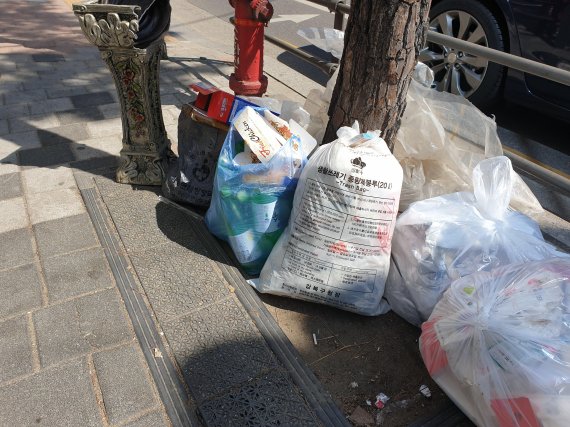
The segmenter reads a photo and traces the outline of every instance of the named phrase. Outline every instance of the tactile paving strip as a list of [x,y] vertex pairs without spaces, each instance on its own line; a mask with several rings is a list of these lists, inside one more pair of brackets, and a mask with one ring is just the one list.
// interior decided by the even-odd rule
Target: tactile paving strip
[[[200,273],[225,284],[225,292],[212,293],[210,299],[199,298],[180,305],[182,313],[169,313],[161,319],[161,312],[155,312],[190,391],[198,403],[202,420],[208,425],[320,425],[318,412],[323,412],[319,405],[331,398],[323,395],[309,403],[302,385],[292,379],[300,373],[292,372],[283,364],[282,357],[275,357],[265,335],[258,330],[259,325],[250,318],[251,313],[242,306],[232,288],[216,268],[217,254],[204,247],[202,236],[187,232],[201,226],[201,221],[184,215],[187,221],[178,221],[179,233],[174,228],[162,229],[158,224],[161,220],[170,225],[169,218],[179,217],[181,211],[171,205],[158,202],[158,197],[151,192],[112,183],[102,178],[97,178],[97,185],[119,234],[123,236],[134,236],[129,230],[135,218],[150,227],[155,221],[155,230],[149,230],[150,236],[165,231],[169,234],[160,237],[153,251],[147,235],[144,246],[127,238],[122,240],[128,253],[134,260],[137,273],[150,265],[152,256],[168,253],[171,262],[166,264],[174,270],[164,277],[169,283],[164,283],[164,292],[171,292],[174,281],[178,287],[204,286],[208,283],[192,276],[192,258],[210,257],[211,271]],[[144,289],[152,287],[154,294],[161,289],[156,281],[162,275],[142,274],[139,278]],[[322,419],[324,425],[348,425],[342,415],[334,424]],[[124,215],[130,202],[136,204],[136,210],[129,215]],[[192,299],[196,292],[188,292],[185,297]],[[177,275],[188,280],[178,280]]]

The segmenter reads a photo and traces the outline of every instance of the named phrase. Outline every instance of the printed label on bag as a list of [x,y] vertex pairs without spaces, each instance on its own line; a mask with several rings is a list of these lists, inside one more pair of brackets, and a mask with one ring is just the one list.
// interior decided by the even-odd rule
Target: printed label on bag
[[306,280],[305,289],[300,289],[300,294],[314,299],[325,300],[333,300],[333,304],[341,306],[346,304],[342,297],[344,292],[373,293],[378,272],[375,268],[354,268],[353,265],[374,266],[378,268],[384,268],[380,260],[386,258],[386,254],[390,247],[397,200],[393,198],[384,198],[365,195],[334,187],[312,179],[307,179],[302,200],[297,215],[292,224],[292,235],[282,263],[282,268],[294,275]]
[[253,261],[260,257],[259,249],[257,246],[258,241],[255,234],[252,230],[248,230],[240,234],[232,236],[233,235],[228,236],[230,245],[237,259],[242,265]]
[[258,204],[254,204],[254,229],[256,232],[265,233],[265,232],[269,233],[278,230],[280,225],[278,213],[276,210],[277,200],[268,203]]

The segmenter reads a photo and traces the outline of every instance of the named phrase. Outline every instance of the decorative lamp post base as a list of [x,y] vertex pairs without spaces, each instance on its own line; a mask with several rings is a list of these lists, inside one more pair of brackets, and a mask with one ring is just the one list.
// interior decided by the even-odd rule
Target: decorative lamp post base
[[107,4],[73,5],[73,11],[78,18],[82,29],[88,40],[98,47],[102,57],[112,74],[120,100],[123,135],[123,145],[120,155],[120,164],[116,172],[116,181],[122,183],[144,185],[161,185],[164,178],[168,162],[174,157],[165,128],[162,113],[159,86],[159,76],[160,60],[166,56],[166,46],[163,39],[159,38],[144,49],[133,47],[138,29],[138,6],[122,6]]

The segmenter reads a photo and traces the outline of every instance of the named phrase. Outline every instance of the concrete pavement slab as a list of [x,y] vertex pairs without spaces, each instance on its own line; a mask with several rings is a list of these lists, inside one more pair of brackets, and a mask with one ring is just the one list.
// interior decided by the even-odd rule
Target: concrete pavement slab
[[21,181],[20,173],[18,172],[8,174],[0,175],[0,200],[4,200],[22,196]]
[[244,311],[232,298],[228,298],[178,319],[161,323],[178,362],[191,389],[199,402],[256,377],[262,373],[277,369],[277,362],[267,347],[265,342]]
[[44,88],[30,91],[21,91],[9,92],[4,94],[4,103],[7,105],[27,103],[30,103],[38,101],[42,101],[47,99],[47,94]]
[[29,228],[22,228],[10,231],[0,234],[0,269],[5,269],[21,265],[30,263],[34,261],[34,253],[32,243],[32,235]]
[[[30,111],[32,115],[39,114],[43,114],[55,112],[60,111],[65,111],[74,108],[70,98],[55,98],[37,102],[30,104]],[[50,85],[50,82],[44,82],[42,87],[46,87]]]
[[58,304],[50,306],[33,314],[38,340],[38,345],[42,367],[46,367],[89,352],[109,346],[121,344],[135,338],[126,317],[120,298],[115,289],[111,289]]
[[45,370],[21,381],[4,386],[0,386],[0,425],[7,426],[69,426],[80,425],[84,427],[97,427],[103,425],[100,418],[96,400],[92,389],[89,368],[84,360],[75,360],[53,369]]
[[105,119],[115,119],[120,118],[121,113],[120,112],[120,105],[119,103],[115,103],[113,104],[108,104],[102,105],[97,107],[98,109],[103,115]]
[[210,260],[192,250],[192,246],[183,247],[176,245],[161,245],[144,251],[132,252],[130,257],[154,310],[162,321],[178,317],[212,303],[226,297],[230,294],[221,277],[212,272],[212,265]]
[[[60,83],[55,83],[44,88],[47,94],[48,99],[64,98],[75,95],[85,94],[90,92],[90,86],[94,82],[84,82],[84,85],[72,86],[66,84]],[[100,90],[99,86],[95,87]]]
[[29,132],[34,131],[40,129],[46,129],[56,127],[60,125],[60,123],[55,114],[49,113],[50,114],[45,114],[30,116],[7,119],[10,125],[10,129],[11,133]]
[[[31,131],[14,133],[9,133],[0,137],[0,156],[14,153],[20,150],[27,150],[36,148],[41,146],[41,144],[36,130]],[[21,121],[26,119],[17,118],[17,121]]]
[[83,108],[78,108],[71,110],[55,113],[61,125],[66,125],[70,124],[96,121],[103,120],[105,117],[98,107],[99,106],[91,106]]
[[[9,131],[8,121],[7,119],[3,119],[1,120],[0,121],[0,136],[7,134]],[[0,97],[1,99],[1,94]]]
[[72,147],[75,157],[79,161],[99,157],[114,156],[118,156],[122,148],[122,137],[119,135],[112,135],[108,136],[83,140],[78,140]]
[[38,347],[40,354],[40,359],[42,368],[85,354],[91,351],[91,347],[84,337],[89,331],[82,331],[79,322],[79,314],[77,311],[75,301],[68,301],[70,302],[49,307],[33,314],[35,327],[38,339]]
[[115,424],[125,421],[139,413],[155,407],[158,402],[141,353],[134,345],[131,345],[110,350],[98,352],[93,355],[93,361],[98,377],[106,412],[110,423]]
[[32,356],[30,342],[28,335],[28,325],[27,316],[21,316],[0,323],[0,383],[32,372],[33,368]]
[[95,106],[114,103],[115,99],[113,95],[109,92],[92,92],[92,93],[81,95],[75,95],[70,97],[72,103],[75,108],[82,108],[91,106]]
[[18,313],[40,307],[42,303],[40,278],[35,264],[28,264],[16,268],[0,271],[0,317],[6,317]]
[[38,129],[38,137],[43,147],[60,144],[69,144],[75,141],[89,138],[89,136],[85,123],[76,123],[72,124],[45,129]]
[[88,171],[102,169],[107,169],[111,168],[114,172],[119,166],[120,162],[118,156],[107,155],[103,155],[103,152],[102,155],[98,157],[93,157],[82,160],[78,160],[69,164],[75,169]]
[[70,146],[72,144],[60,144],[52,146],[28,149],[18,153],[19,159],[19,164],[24,167],[49,167],[68,163],[75,160],[73,152]]
[[65,188],[46,192],[29,194],[27,197],[29,211],[32,224],[37,224],[39,223],[71,216],[77,215],[85,212],[85,208],[80,195],[76,189],[70,188]]
[[22,173],[24,180],[24,186],[27,194],[33,194],[54,191],[54,190],[75,188],[76,185],[72,170],[69,167],[62,166],[54,168],[36,168],[24,170]]
[[86,124],[89,134],[93,138],[99,138],[112,135],[122,135],[122,122],[120,117],[94,122],[90,122]]
[[22,82],[7,82],[1,85],[0,93],[5,93],[14,91],[21,90],[23,89],[23,85]]
[[188,224],[188,219],[186,215],[174,208],[158,203],[157,188],[149,187],[134,187],[118,184],[108,179],[97,178],[97,184],[104,195],[105,202],[113,213],[113,219],[129,252],[159,247],[161,244],[170,243],[174,237],[180,241],[184,241],[193,234]]
[[82,214],[45,222],[34,225],[34,230],[38,246],[40,256],[44,259],[61,254],[92,247],[99,244],[88,215],[86,214]]
[[48,292],[48,297],[50,302],[66,299],[83,294],[113,287],[115,282],[112,276],[102,249],[98,248],[93,248],[49,258],[43,261]]
[[33,54],[32,57],[33,61],[38,62],[49,62],[47,63],[56,62],[60,62],[65,61],[65,57],[63,55],[59,54],[47,53],[43,53],[45,54]]
[[169,424],[167,426],[164,416],[161,412],[152,412],[152,413],[145,415],[138,419],[133,421],[126,424],[125,427],[167,427]]
[[29,222],[23,197],[18,197],[0,201],[0,218],[2,219],[0,222],[0,233],[27,227]]
[[14,117],[19,117],[28,115],[30,112],[29,106],[26,102],[26,104],[20,104],[6,105],[0,106],[0,119],[6,119]]
[[0,176],[6,174],[12,173],[20,171],[20,167],[17,165],[18,161],[17,160],[17,155],[13,154],[3,157],[0,152]]

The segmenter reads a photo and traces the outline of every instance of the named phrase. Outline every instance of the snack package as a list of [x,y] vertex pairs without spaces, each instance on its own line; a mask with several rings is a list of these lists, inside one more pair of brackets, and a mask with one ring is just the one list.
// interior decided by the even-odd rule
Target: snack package
[[514,175],[509,158],[500,156],[481,161],[473,170],[474,193],[462,192],[432,198],[413,203],[397,220],[392,247],[392,265],[386,285],[385,296],[393,310],[409,322],[418,326],[429,317],[435,305],[452,281],[480,270],[488,270],[511,263],[544,259],[553,256],[563,255],[543,239],[538,224],[529,217],[509,209]]
[[491,271],[478,272],[454,281],[436,306],[429,320],[423,324],[420,345],[422,357],[431,376],[465,414],[478,426],[493,427],[559,427],[568,425],[570,394],[570,258],[550,258],[545,260],[510,265]]
[[285,144],[270,154],[270,158],[265,157],[263,162],[255,161],[257,157],[246,139],[250,134],[246,133],[244,139],[238,129],[243,123],[241,114],[234,119],[219,156],[214,184],[211,204],[206,214],[205,221],[208,228],[215,236],[228,242],[237,260],[248,274],[255,275],[259,273],[273,246],[286,226],[291,212],[292,200],[300,171],[306,162],[299,139],[294,134],[286,141],[263,119],[263,109],[252,109],[247,114],[248,123],[256,123],[256,129],[263,128],[263,137],[267,141],[282,138]]
[[287,296],[330,305],[365,315],[377,315],[390,310],[382,298],[389,265],[391,240],[398,207],[402,178],[402,169],[376,131],[360,134],[357,122],[354,128],[342,127],[338,132],[338,140],[317,149],[303,170],[296,190],[289,224],[265,263],[256,287],[260,292]]
[[251,107],[245,107],[235,118],[232,125],[237,131],[251,150],[262,163],[268,163],[272,158],[288,141],[283,136],[255,110]]

